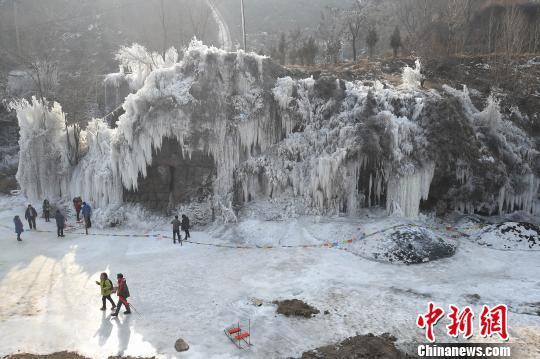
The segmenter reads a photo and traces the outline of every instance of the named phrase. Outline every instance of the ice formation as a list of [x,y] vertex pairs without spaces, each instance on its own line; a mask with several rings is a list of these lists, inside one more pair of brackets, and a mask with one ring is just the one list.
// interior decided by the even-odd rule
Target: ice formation
[[[256,200],[300,202],[307,213],[347,213],[354,216],[361,207],[386,206],[389,213],[416,217],[423,201],[444,201],[456,210],[469,211],[488,209],[492,212],[522,209],[534,213],[534,198],[538,190],[539,180],[531,165],[538,155],[529,137],[525,133],[503,117],[494,98],[489,101],[485,110],[479,111],[472,105],[466,89],[461,91],[448,87],[442,92],[420,90],[420,63],[403,71],[403,86],[376,83],[347,82],[331,77],[297,79],[266,57],[241,51],[231,53],[193,41],[178,63],[176,51],[170,50],[164,58],[137,45],[122,49],[117,57],[128,72],[108,76],[106,82],[127,81],[134,92],[128,95],[123,103],[124,114],[120,116],[115,128],[109,128],[105,121],[98,119],[91,121],[81,136],[84,155],[78,164],[69,165],[64,158],[66,131],[59,105],[46,110],[37,102],[16,104],[21,128],[21,160],[18,177],[22,188],[31,197],[81,195],[97,207],[117,205],[123,201],[125,191],[138,191],[166,137],[177,142],[182,158],[189,160],[195,153],[211,157],[214,164],[212,206],[225,217],[234,220],[233,206]],[[474,153],[463,154],[459,145],[450,158],[445,147],[447,138],[437,126],[451,115],[438,119],[441,109],[452,114],[465,133],[470,130],[472,138],[456,132],[457,138],[473,145]],[[55,159],[42,168],[32,162],[36,152],[42,151],[48,145]],[[47,136],[58,140],[45,143],[40,139],[43,112],[47,114],[52,127]],[[485,168],[496,169],[496,178],[483,179]],[[508,161],[520,165],[516,170]],[[492,149],[495,142],[501,151]],[[450,175],[454,180],[442,181]]]
[[69,179],[71,175],[71,169],[68,162],[67,143],[67,135],[65,123],[65,117],[60,105],[54,101],[51,107],[34,97],[29,101],[25,100],[15,101],[10,104],[11,109],[16,110],[20,131],[20,138],[19,142],[20,152],[18,171],[16,178],[26,196],[31,199],[46,198],[56,199],[68,195]]

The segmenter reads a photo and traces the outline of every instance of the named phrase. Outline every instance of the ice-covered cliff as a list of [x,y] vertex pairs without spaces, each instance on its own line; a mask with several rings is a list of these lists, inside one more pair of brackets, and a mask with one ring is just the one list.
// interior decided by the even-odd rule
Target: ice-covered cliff
[[[521,210],[534,213],[540,173],[539,156],[530,137],[501,113],[496,100],[491,97],[482,111],[473,107],[466,88],[459,90],[448,87],[441,91],[420,89],[420,67],[404,69],[402,86],[379,82],[347,82],[333,77],[295,78],[268,58],[254,54],[226,52],[194,41],[185,52],[182,61],[176,63],[172,52],[153,69],[128,63],[133,72],[108,76],[107,81],[127,79],[135,93],[128,95],[123,104],[124,111],[113,130],[100,119],[93,120],[81,135],[83,156],[78,164],[66,167],[61,158],[66,128],[54,125],[44,134],[42,112],[51,121],[61,121],[58,105],[47,109],[21,103],[16,107],[21,127],[21,160],[18,178],[24,192],[31,197],[62,197],[79,195],[101,207],[135,198],[168,202],[168,206],[202,197],[209,198],[218,211],[250,201],[295,202],[307,213],[347,213],[354,216],[360,207],[385,206],[389,213],[415,217],[422,206],[452,208],[463,211],[506,212]],[[34,156],[37,135],[59,138],[53,147],[59,162],[45,171],[23,159]]]

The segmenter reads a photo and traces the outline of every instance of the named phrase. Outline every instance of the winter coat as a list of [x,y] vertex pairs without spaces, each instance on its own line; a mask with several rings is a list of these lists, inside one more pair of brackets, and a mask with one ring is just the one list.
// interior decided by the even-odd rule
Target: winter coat
[[16,217],[17,218],[14,218],[15,229],[15,233],[20,234],[23,232],[24,232],[22,220],[21,222],[20,218]]
[[187,216],[183,216],[182,219],[181,226],[182,230],[189,230],[189,220]]
[[113,286],[112,282],[108,277],[107,279],[98,281],[96,281],[96,284],[100,285],[101,293],[102,296],[110,296],[113,290]]
[[25,219],[30,219],[35,218],[37,217],[37,213],[34,207],[30,206],[30,207],[26,209],[25,214]]
[[50,211],[51,206],[50,205],[49,201],[48,200],[44,200],[42,208],[44,212],[49,211]]
[[82,206],[81,202],[78,200],[74,200],[74,207],[77,212],[81,210],[81,206]]
[[170,223],[173,224],[173,229],[174,231],[178,231],[180,228],[181,224],[180,220],[176,219],[175,219]]
[[122,278],[118,280],[117,295],[120,297],[124,298],[128,298],[130,295],[129,291],[125,278]]
[[85,204],[82,208],[82,213],[83,217],[88,218],[90,218],[92,213],[92,211],[91,207],[87,204]]
[[55,218],[56,222],[58,228],[64,228],[66,220],[65,216],[62,213],[58,212],[55,214]]

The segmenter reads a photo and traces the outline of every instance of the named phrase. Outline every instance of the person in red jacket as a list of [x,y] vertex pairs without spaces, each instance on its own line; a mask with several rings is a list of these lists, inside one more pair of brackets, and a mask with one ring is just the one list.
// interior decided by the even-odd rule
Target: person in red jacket
[[77,221],[80,221],[80,213],[82,205],[82,199],[79,197],[75,197],[73,200],[74,210],[75,208],[77,219]]
[[131,314],[130,307],[129,303],[128,303],[127,299],[130,295],[128,287],[125,279],[121,273],[117,273],[117,277],[118,283],[117,281],[116,293],[119,299],[116,308],[116,312],[110,315],[114,317],[118,316],[122,303],[126,309],[123,314]]

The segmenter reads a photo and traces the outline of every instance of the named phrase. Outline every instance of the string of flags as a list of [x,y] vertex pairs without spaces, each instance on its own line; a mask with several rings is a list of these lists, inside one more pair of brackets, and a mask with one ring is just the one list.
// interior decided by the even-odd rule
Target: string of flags
[[[389,230],[404,226],[418,226],[414,224],[400,224],[367,234],[364,232],[360,232],[359,236],[352,235],[352,237],[334,241],[329,241],[319,244],[287,245],[236,245],[230,244],[208,243],[200,242],[189,240],[183,241],[191,244],[223,248],[240,249],[266,249],[289,248],[326,248],[343,250],[347,250],[349,245],[353,244],[356,241],[364,239]],[[142,234],[122,233],[90,233],[87,235],[94,236],[120,237],[135,238],[152,238],[156,240],[168,239],[172,239],[172,236],[156,233],[147,232]],[[452,227],[446,227],[441,229],[455,233],[454,238],[461,234],[468,237],[471,236]],[[75,232],[76,230],[83,229],[83,227],[70,226],[72,227],[67,229],[70,233],[84,235],[86,234],[82,232]],[[43,230],[36,230],[36,232],[53,233],[53,231]],[[10,228],[2,224],[1,223],[1,227]],[[440,226],[433,229],[441,230]]]

